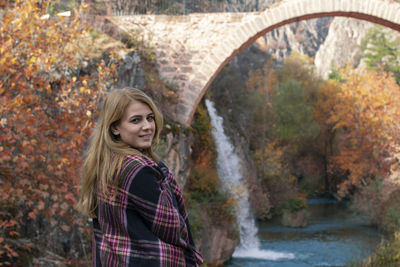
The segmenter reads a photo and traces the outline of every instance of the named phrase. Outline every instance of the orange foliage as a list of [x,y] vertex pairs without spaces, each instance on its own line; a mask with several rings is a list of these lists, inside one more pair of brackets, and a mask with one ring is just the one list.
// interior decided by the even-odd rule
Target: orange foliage
[[317,100],[314,105],[313,114],[314,118],[318,125],[321,132],[333,132],[333,123],[328,123],[329,116],[334,107],[336,103],[336,94],[339,92],[340,86],[338,83],[332,80],[328,80],[328,81],[322,84],[318,91]]
[[253,158],[258,170],[258,175],[264,188],[268,188],[269,195],[269,199],[271,207],[277,208],[289,199],[297,195],[297,180],[290,172],[288,165],[285,161],[285,155],[287,152],[288,147],[281,146],[277,140],[266,144],[264,148],[257,149],[253,155]]
[[[73,218],[73,208],[76,202],[77,184],[81,162],[82,149],[93,125],[93,118],[96,114],[97,105],[105,89],[105,81],[110,81],[115,68],[101,61],[94,70],[88,71],[84,75],[81,71],[89,59],[80,54],[80,42],[88,29],[82,22],[78,11],[70,17],[53,16],[45,18],[46,1],[31,0],[15,1],[12,5],[0,0],[0,5],[4,7],[0,26],[0,182],[0,205],[2,206],[0,235],[7,238],[17,235],[14,224],[22,225],[41,216],[52,218],[52,226],[56,225],[58,220],[71,225]],[[15,214],[4,209],[4,205],[16,206],[20,207]],[[7,260],[15,259],[18,255],[9,251]],[[60,228],[67,232],[72,229],[66,225]],[[5,256],[0,250],[0,258]]]
[[345,82],[341,85],[341,89],[336,95],[336,101],[326,123],[334,123],[334,130],[340,130],[339,149],[339,155],[335,156],[333,166],[337,166],[344,171],[349,173],[348,180],[343,183],[340,188],[343,194],[349,190],[352,185],[365,184],[369,183],[369,178],[381,177],[385,177],[389,174],[390,168],[390,162],[385,160],[393,154],[396,148],[395,144],[400,135],[400,88],[393,77],[383,73],[368,72],[361,74],[353,72],[349,69],[346,69],[343,74]]

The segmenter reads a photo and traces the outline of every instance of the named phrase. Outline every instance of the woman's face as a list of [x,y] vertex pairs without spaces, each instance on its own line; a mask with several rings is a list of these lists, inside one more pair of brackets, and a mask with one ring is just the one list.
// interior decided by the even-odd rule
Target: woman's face
[[155,123],[155,117],[153,112],[148,105],[142,102],[134,100],[130,102],[125,111],[118,125],[113,127],[112,131],[115,135],[119,135],[122,141],[132,147],[140,150],[145,149],[151,147],[156,128]]

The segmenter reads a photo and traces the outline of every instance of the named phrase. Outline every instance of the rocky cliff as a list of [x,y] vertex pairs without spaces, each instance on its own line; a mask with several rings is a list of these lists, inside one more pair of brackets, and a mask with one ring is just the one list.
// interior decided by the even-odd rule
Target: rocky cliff
[[276,67],[280,66],[285,58],[289,56],[293,50],[313,58],[317,72],[322,78],[327,79],[332,68],[343,67],[346,63],[350,63],[354,67],[358,67],[361,63],[361,51],[360,46],[363,39],[369,30],[374,24],[369,22],[351,18],[339,17],[327,17],[297,22],[281,27],[270,32],[255,41],[254,46],[272,56]]
[[203,227],[199,234],[196,244],[201,252],[204,259],[207,262],[208,266],[221,266],[224,262],[228,261],[231,257],[236,247],[240,243],[237,229],[236,225],[223,223],[219,225],[214,224],[212,218],[204,210],[201,213]]
[[283,26],[268,33],[264,36],[257,39],[254,45],[261,50],[264,51],[274,59],[275,67],[280,67],[284,59],[290,55],[293,50],[313,58],[317,52],[319,48],[324,42],[328,33],[330,24],[333,18],[329,17],[325,18],[321,18],[298,22]]
[[368,22],[349,18],[335,17],[329,27],[329,32],[323,44],[319,48],[315,56],[315,64],[317,73],[326,80],[332,68],[336,68],[343,67],[346,63],[350,63],[354,68],[360,65],[362,53],[360,46],[362,41],[368,31],[374,24]]

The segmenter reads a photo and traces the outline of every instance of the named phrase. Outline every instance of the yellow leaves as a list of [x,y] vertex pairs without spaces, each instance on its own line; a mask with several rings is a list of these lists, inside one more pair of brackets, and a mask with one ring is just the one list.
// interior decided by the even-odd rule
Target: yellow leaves
[[37,57],[33,56],[26,62],[28,64],[26,65],[31,65],[35,63],[36,62],[36,58]]
[[12,21],[14,18],[14,13],[10,12],[8,12],[3,15],[4,16],[3,19],[3,27],[8,27],[8,26]]
[[[354,125],[355,120],[362,120],[360,131],[365,134],[383,127],[386,122],[391,120],[384,108],[394,109],[398,109],[398,105],[390,103],[389,94],[393,97],[400,97],[397,87],[399,86],[391,87],[395,85],[387,87],[388,78],[374,73],[368,73],[364,74],[354,74],[351,76],[347,76],[347,81],[342,84],[340,93],[336,97],[336,103],[328,121],[330,123],[336,123],[335,129],[344,126]],[[348,115],[353,114],[353,116]]]
[[387,122],[392,122],[393,121],[393,117],[386,114],[385,114],[382,119],[386,121]]
[[12,65],[13,63],[13,65],[16,64],[17,60],[17,58],[13,57],[12,57],[10,61]]
[[48,31],[47,30],[45,34],[47,38],[53,38],[53,33],[54,32]]
[[361,179],[369,175],[380,176],[385,176],[388,168],[384,159],[390,153],[391,145],[393,138],[398,138],[400,134],[400,129],[396,128],[399,120],[400,108],[400,88],[396,83],[394,78],[382,73],[369,72],[363,73],[355,73],[351,69],[347,69],[341,76],[346,77],[345,81],[340,84],[340,90],[335,96],[334,101],[327,123],[332,123],[334,129],[341,130],[341,137],[339,140],[339,149],[340,153],[334,160],[335,165],[344,171],[350,171],[349,176],[349,180],[340,187],[344,193],[352,185],[357,185],[361,183]]

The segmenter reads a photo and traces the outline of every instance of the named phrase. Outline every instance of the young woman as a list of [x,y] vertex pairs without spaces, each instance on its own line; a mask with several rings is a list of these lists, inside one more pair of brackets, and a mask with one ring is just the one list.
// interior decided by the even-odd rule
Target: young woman
[[181,190],[165,164],[153,153],[152,148],[158,141],[163,122],[162,116],[151,99],[141,91],[133,88],[125,88],[110,92],[103,103],[97,124],[94,130],[83,167],[83,174],[79,200],[77,208],[81,212],[93,218],[93,266],[143,266],[147,267],[170,266],[199,266],[202,262],[202,257],[195,249],[183,200]]

